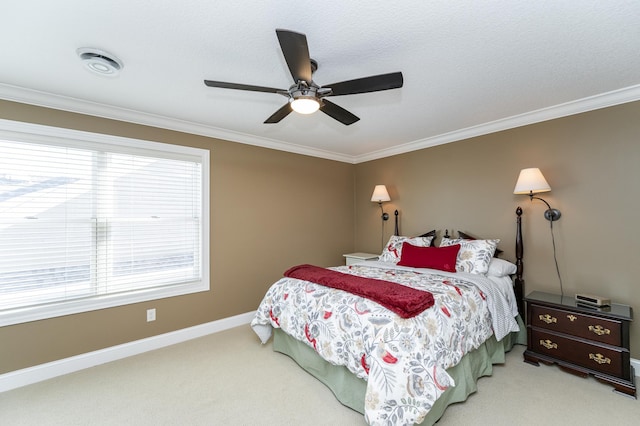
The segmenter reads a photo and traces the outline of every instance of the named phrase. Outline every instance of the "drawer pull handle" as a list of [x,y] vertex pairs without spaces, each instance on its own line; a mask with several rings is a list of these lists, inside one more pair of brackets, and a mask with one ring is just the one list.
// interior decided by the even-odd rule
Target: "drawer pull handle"
[[588,329],[594,333],[599,336],[606,335],[604,334],[608,335],[611,333],[609,329],[603,328],[602,326],[598,325],[594,326],[589,326]]
[[557,318],[550,316],[552,315],[546,314],[544,315],[539,315],[539,319],[544,322],[548,324],[555,323],[557,323]]
[[611,359],[603,356],[603,355],[599,353],[597,354],[590,353],[589,355],[589,359],[593,360],[597,363],[601,365],[604,364],[611,364]]
[[539,342],[541,346],[543,346],[548,349],[557,349],[558,347],[559,346],[555,343],[554,343],[548,339],[544,340],[540,340]]
[[578,318],[574,315],[567,315],[567,318],[572,322],[576,320]]

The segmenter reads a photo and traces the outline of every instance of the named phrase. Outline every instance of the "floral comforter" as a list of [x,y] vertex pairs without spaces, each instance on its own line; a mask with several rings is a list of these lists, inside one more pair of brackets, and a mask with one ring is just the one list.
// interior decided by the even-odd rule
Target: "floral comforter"
[[421,422],[439,396],[449,387],[456,385],[445,370],[457,364],[465,354],[477,348],[497,330],[496,336],[499,340],[510,331],[518,331],[518,325],[509,311],[503,311],[509,304],[502,293],[496,290],[485,277],[399,267],[378,262],[330,268],[341,272],[394,282],[431,292],[436,300],[434,305],[415,317],[404,319],[374,302],[343,291],[292,278],[282,278],[269,289],[259,307],[251,325],[264,344],[272,335],[272,327],[279,327],[288,334],[312,347],[323,358],[332,364],[345,366],[354,374],[367,381],[365,400],[365,420],[372,425],[408,425]]

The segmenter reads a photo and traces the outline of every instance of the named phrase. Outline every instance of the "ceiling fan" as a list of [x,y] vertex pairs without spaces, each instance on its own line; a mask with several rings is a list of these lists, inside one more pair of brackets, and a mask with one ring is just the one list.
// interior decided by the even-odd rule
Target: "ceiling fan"
[[289,114],[294,111],[304,114],[309,114],[319,110],[346,125],[354,124],[359,118],[345,109],[326,99],[326,97],[373,92],[399,88],[403,86],[403,77],[401,72],[397,72],[372,76],[320,86],[313,81],[312,76],[318,67],[318,63],[310,58],[306,36],[300,33],[276,28],[276,33],[286,62],[295,83],[287,89],[282,89],[267,87],[216,81],[204,80],[205,85],[212,87],[281,94],[288,98],[288,102],[268,118],[264,123],[278,123]]

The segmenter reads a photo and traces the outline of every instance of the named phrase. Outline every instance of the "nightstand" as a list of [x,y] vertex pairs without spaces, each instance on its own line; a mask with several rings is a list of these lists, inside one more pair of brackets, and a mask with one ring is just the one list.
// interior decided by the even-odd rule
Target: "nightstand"
[[535,291],[526,297],[527,325],[528,345],[523,357],[525,361],[535,365],[541,362],[548,364],[556,364],[566,371],[582,376],[592,375],[597,379],[613,386],[615,390],[629,396],[636,397],[635,372],[630,362],[629,341],[629,327],[633,315],[631,306],[616,304],[601,308],[584,306],[571,297],[539,292]]
[[378,254],[367,253],[359,252],[344,254],[344,256],[346,261],[346,265],[350,265],[364,261],[377,260],[379,256]]

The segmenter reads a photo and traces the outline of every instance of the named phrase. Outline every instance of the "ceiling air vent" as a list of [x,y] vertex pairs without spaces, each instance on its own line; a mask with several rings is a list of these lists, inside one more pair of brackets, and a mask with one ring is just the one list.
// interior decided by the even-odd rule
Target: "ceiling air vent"
[[123,67],[123,63],[118,58],[111,54],[102,50],[93,48],[80,48],[76,51],[78,55],[88,69],[93,72],[102,76],[113,77],[117,76]]

